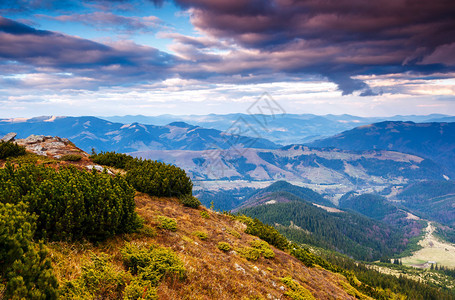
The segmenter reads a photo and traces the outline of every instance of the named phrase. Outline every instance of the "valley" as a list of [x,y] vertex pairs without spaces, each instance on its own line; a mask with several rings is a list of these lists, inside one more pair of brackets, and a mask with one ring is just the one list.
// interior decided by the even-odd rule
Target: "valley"
[[424,238],[417,243],[423,248],[413,253],[411,257],[404,257],[401,259],[404,265],[406,265],[418,268],[430,268],[431,264],[441,266],[452,268],[455,268],[455,245],[442,240],[436,236],[435,231],[436,229],[433,222],[428,222],[425,232]]

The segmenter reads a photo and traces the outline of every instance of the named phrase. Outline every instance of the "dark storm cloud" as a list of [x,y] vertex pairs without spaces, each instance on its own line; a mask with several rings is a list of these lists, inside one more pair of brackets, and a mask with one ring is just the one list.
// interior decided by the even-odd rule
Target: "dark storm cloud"
[[[440,72],[453,70],[455,42],[455,2],[451,0],[386,0],[376,1],[354,0],[234,0],[230,1],[218,0],[176,0],[182,7],[190,9],[192,24],[213,38],[231,40],[245,48],[258,50],[257,56],[262,56],[267,64],[267,58],[283,56],[288,60],[294,58],[294,69],[288,69],[286,60],[281,62],[282,69],[277,62],[273,68],[288,72],[323,74],[337,84],[345,95],[361,89],[363,95],[371,95],[371,91],[365,83],[350,77],[363,74],[385,74],[392,70],[396,72],[425,70],[430,73],[432,68]],[[301,53],[317,51],[327,52],[327,56],[314,60]]]
[[4,18],[0,16],[0,59],[4,62],[14,62],[50,72],[70,72],[80,76],[98,80],[102,84],[116,84],[144,80],[149,80],[166,77],[175,62],[173,57],[154,48],[138,45],[131,42],[118,42],[110,44],[103,44],[80,38],[65,35],[49,31],[36,30],[23,24]]
[[[337,85],[344,95],[359,91],[362,96],[381,94],[381,88],[372,89],[363,81],[355,77],[361,75],[379,75],[412,72],[426,75],[436,73],[440,74],[455,71],[455,0],[380,0],[376,1],[356,0],[173,0],[179,5],[189,11],[192,24],[205,35],[194,37],[171,32],[161,33],[161,37],[172,38],[174,42],[170,49],[179,57],[130,42],[101,43],[44,30],[39,30],[15,21],[0,17],[0,59],[21,63],[33,68],[48,68],[58,72],[69,72],[107,84],[130,83],[179,76],[183,78],[223,82],[234,81],[263,82],[263,78],[269,78],[278,74],[296,79],[323,76]],[[159,7],[164,1],[142,0],[7,0],[0,2],[0,9],[19,10],[56,9],[63,13],[58,16],[45,16],[67,22],[81,22],[105,30],[109,28],[126,32],[149,31],[159,20],[148,17],[134,17],[117,15],[115,9],[134,10],[137,3],[148,3]],[[80,7],[92,9],[88,13]]]
[[39,30],[37,30],[29,26],[4,18],[0,16],[0,32],[16,35],[30,34],[35,35],[48,35],[51,33],[50,32]]

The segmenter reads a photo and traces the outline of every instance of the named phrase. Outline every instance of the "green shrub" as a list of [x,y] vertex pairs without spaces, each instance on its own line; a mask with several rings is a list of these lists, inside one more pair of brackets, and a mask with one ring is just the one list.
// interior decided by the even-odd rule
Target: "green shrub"
[[131,166],[132,162],[133,162],[134,158],[128,155],[119,153],[111,152],[102,152],[98,154],[94,153],[89,158],[95,163],[102,165],[109,166],[122,169],[126,169]]
[[208,238],[208,234],[206,232],[200,231],[196,231],[192,233],[194,234],[193,235],[197,236],[199,239],[203,240],[207,240]]
[[1,141],[0,144],[0,159],[4,159],[8,157],[15,157],[23,155],[27,154],[26,153],[25,147],[17,145],[16,143],[10,142],[5,142]]
[[237,249],[237,252],[239,252],[241,256],[249,260],[255,261],[260,258],[261,254],[260,250],[250,247],[245,247]]
[[210,216],[207,212],[203,210],[204,211],[200,211],[201,218],[202,217],[206,219],[209,219],[210,217]]
[[36,236],[40,238],[47,238],[63,240],[78,240],[84,238],[91,240],[101,240],[121,232],[131,232],[142,225],[135,211],[134,190],[125,180],[122,176],[112,176],[102,173],[79,170],[72,166],[56,170],[50,167],[27,164],[15,168],[8,163],[5,168],[0,170],[0,202],[7,203],[17,203],[21,201],[26,202],[28,212],[37,215],[37,225]]
[[158,300],[156,288],[152,286],[151,282],[146,281],[136,278],[129,283],[126,287],[124,293],[123,300]]
[[311,300],[315,299],[311,293],[310,291],[309,291],[291,278],[292,277],[285,277],[280,280],[290,289],[284,293],[286,295],[295,300]]
[[231,245],[226,242],[219,242],[217,245],[218,249],[222,251],[226,252],[230,250],[231,250]]
[[250,234],[256,236],[272,245],[281,250],[289,249],[289,241],[282,235],[272,226],[263,223],[257,219],[253,219],[244,215],[233,215],[228,213],[228,216],[236,220],[238,220],[247,225],[247,230],[246,228],[245,233]]
[[228,227],[227,232],[237,238],[241,238],[241,237],[240,233],[233,229],[229,229]]
[[4,293],[6,299],[57,299],[57,281],[54,275],[50,261],[47,257],[47,250],[42,244],[36,245],[32,239],[34,234],[36,218],[31,216],[26,211],[26,206],[23,202],[16,205],[0,203],[0,278],[6,279],[6,285]]
[[61,298],[66,299],[120,299],[124,291],[127,281],[131,281],[132,277],[129,273],[122,271],[117,271],[109,261],[108,255],[101,255],[99,256],[93,255],[90,263],[82,266],[82,273],[80,277],[73,281],[67,282],[62,289],[62,293]]
[[184,170],[172,165],[165,164],[161,162],[146,160],[143,161],[135,159],[133,165],[134,166],[127,170],[126,178],[128,181],[137,191],[146,193],[152,196],[165,197],[179,197],[183,195],[190,195],[192,192],[192,183],[190,179],[186,174]]
[[167,276],[175,276],[180,279],[184,279],[186,271],[182,262],[178,257],[170,248],[166,248],[153,245],[149,247],[139,247],[128,242],[121,251],[123,259],[125,264],[132,273],[138,275],[140,279],[149,282],[154,286],[157,286],[161,279]]
[[99,154],[94,154],[90,156],[93,162],[103,165],[124,169],[127,170],[126,179],[137,191],[146,193],[153,196],[164,197],[178,197],[192,194],[192,183],[190,179],[183,170],[175,166],[156,161],[137,159],[125,154],[121,154],[113,152],[102,152]]
[[275,254],[273,250],[271,249],[266,249],[262,252],[262,256],[265,258],[270,259],[275,257]]
[[183,196],[179,197],[180,202],[185,206],[193,208],[198,208],[201,204],[201,203],[198,198],[195,197],[191,195],[181,195]]
[[292,255],[301,261],[305,266],[310,267],[314,266],[315,255],[310,252],[306,249],[298,247],[295,248],[291,250],[291,255]]
[[275,254],[268,243],[264,241],[257,239],[258,240],[253,240],[250,244],[253,248],[258,249],[263,257],[266,258],[274,258],[275,256]]
[[158,216],[157,219],[159,223],[158,226],[158,228],[164,229],[172,231],[177,231],[177,223],[175,219],[166,217],[164,216]]
[[70,161],[74,162],[79,161],[83,158],[82,157],[81,155],[73,154],[66,154],[68,155],[64,155],[59,159],[65,161]]

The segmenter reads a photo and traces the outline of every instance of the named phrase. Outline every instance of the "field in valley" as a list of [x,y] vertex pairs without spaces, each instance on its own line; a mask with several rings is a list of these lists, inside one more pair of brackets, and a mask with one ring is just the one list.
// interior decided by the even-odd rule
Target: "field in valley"
[[418,244],[424,248],[414,252],[412,256],[401,258],[404,265],[412,266],[420,268],[426,268],[431,267],[431,262],[437,263],[439,265],[446,266],[451,268],[455,268],[455,245],[445,241],[443,241],[434,235],[435,227],[432,222],[428,222],[426,233],[424,237]]

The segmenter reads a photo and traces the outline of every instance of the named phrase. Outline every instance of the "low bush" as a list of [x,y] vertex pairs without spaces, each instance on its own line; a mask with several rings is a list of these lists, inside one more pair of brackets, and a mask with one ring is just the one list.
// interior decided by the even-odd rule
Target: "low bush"
[[292,279],[291,277],[285,277],[280,280],[290,289],[284,293],[286,295],[295,300],[311,300],[315,299],[311,292]]
[[126,287],[124,293],[123,300],[158,300],[157,290],[150,282],[142,280],[138,278],[133,279]]
[[26,150],[25,147],[17,145],[16,143],[10,142],[5,142],[1,141],[0,144],[0,159],[4,159],[10,157],[15,157],[19,156],[24,155],[26,154]]
[[244,233],[250,234],[256,236],[272,245],[281,250],[285,250],[289,247],[289,243],[287,239],[276,230],[273,226],[267,225],[263,223],[257,219],[253,219],[252,221],[247,223],[247,228]]
[[186,272],[183,263],[173,251],[169,248],[161,247],[152,245],[148,247],[140,247],[130,243],[128,243],[121,251],[123,259],[125,264],[132,273],[138,276],[141,280],[149,282],[153,286],[157,286],[161,279],[167,276],[174,276],[180,279],[184,279]]
[[281,250],[289,249],[289,241],[282,235],[272,226],[263,223],[257,219],[253,219],[247,216],[243,215],[234,215],[229,213],[225,213],[230,217],[243,223],[247,225],[247,230],[246,228],[245,233],[250,234],[256,236],[272,245]]
[[183,195],[179,197],[180,202],[185,206],[188,207],[195,208],[197,209],[201,204],[201,203],[198,198],[195,197],[187,194],[188,195]]
[[157,217],[158,223],[158,228],[164,229],[172,231],[177,231],[177,223],[175,219],[166,217],[164,216],[159,216]]
[[92,153],[92,154],[89,158],[95,163],[102,165],[109,166],[121,169],[126,169],[130,167],[134,159],[134,158],[128,155],[119,153],[111,152],[102,152],[98,154],[94,153]]
[[134,158],[128,155],[112,152],[102,152],[99,154],[94,153],[90,157],[94,163],[123,169],[127,170],[126,179],[137,191],[146,193],[152,196],[165,197],[179,197],[192,194],[192,184],[191,180],[187,175],[184,170],[172,165],[156,161]]
[[203,240],[207,240],[208,238],[208,234],[206,232],[200,231],[196,231],[192,233],[194,234],[193,235],[197,236],[199,239]]
[[250,244],[253,248],[258,249],[263,257],[268,259],[276,257],[275,256],[275,254],[268,243],[264,241],[257,239],[258,240],[253,240]]
[[241,238],[241,237],[240,233],[233,229],[229,229],[228,227],[227,232],[237,238]]
[[209,219],[210,217],[210,215],[205,211],[204,210],[200,211],[201,218],[202,217],[206,219]]
[[236,249],[240,254],[240,255],[248,260],[250,260],[255,261],[259,259],[261,255],[261,251],[255,248],[249,247],[245,247]]
[[61,292],[61,298],[66,299],[121,299],[125,288],[128,282],[132,280],[131,274],[123,271],[117,271],[109,261],[108,255],[101,255],[99,256],[93,255],[90,262],[82,267],[82,275],[74,281],[66,282]]
[[231,245],[226,242],[220,242],[217,244],[217,248],[222,251],[226,252],[230,250],[231,250]]

